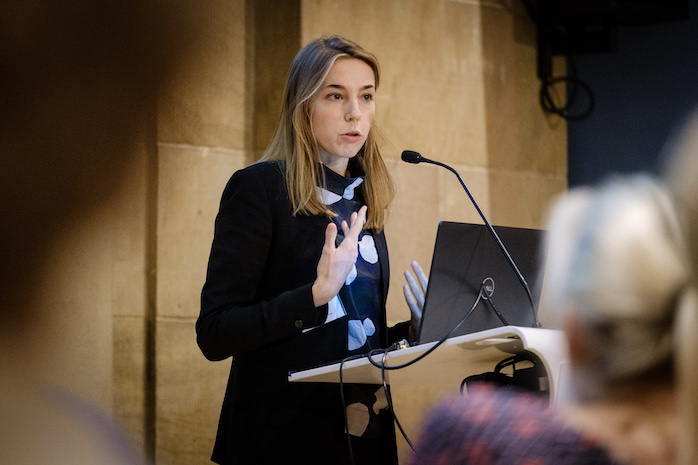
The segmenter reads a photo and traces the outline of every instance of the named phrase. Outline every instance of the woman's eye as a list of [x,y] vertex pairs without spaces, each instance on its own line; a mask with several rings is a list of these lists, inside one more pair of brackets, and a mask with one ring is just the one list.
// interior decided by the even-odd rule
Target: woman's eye
[[368,101],[373,100],[374,97],[373,94],[365,94],[363,97],[364,100]]
[[341,98],[341,94],[335,93],[334,94],[330,94],[328,97],[332,100],[340,100]]

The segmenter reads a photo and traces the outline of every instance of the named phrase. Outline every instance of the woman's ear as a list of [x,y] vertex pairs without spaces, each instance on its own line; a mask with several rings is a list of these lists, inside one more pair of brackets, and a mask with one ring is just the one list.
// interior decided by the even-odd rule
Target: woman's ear
[[564,320],[563,326],[567,341],[570,360],[574,365],[585,365],[589,358],[588,347],[588,341],[586,335],[586,328],[580,319],[572,313],[569,313]]

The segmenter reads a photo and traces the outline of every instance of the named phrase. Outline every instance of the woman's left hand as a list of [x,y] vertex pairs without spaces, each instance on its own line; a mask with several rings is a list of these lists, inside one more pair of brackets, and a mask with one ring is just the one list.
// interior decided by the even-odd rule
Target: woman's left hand
[[418,262],[414,261],[411,265],[415,276],[408,270],[404,273],[407,283],[403,287],[404,296],[411,313],[411,325],[409,331],[409,339],[412,341],[416,340],[420,326],[426,291],[428,283],[428,279]]

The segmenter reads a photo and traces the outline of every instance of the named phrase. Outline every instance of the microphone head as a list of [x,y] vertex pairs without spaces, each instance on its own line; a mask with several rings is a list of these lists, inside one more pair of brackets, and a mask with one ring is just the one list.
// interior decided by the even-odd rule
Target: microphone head
[[401,157],[403,161],[410,163],[416,164],[421,162],[425,160],[420,156],[422,155],[417,152],[409,150],[405,150],[404,152],[403,150]]

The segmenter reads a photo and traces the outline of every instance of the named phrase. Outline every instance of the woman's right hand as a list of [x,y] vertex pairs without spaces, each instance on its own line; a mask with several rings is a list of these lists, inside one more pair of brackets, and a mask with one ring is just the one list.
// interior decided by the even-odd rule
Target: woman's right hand
[[318,307],[327,303],[338,294],[355,264],[358,257],[358,238],[366,219],[367,206],[362,206],[360,210],[352,214],[350,220],[350,226],[344,220],[341,225],[345,238],[337,248],[335,242],[337,234],[337,226],[332,222],[328,224],[325,235],[325,242],[320,260],[317,267],[317,277],[312,287],[312,292],[315,306]]

